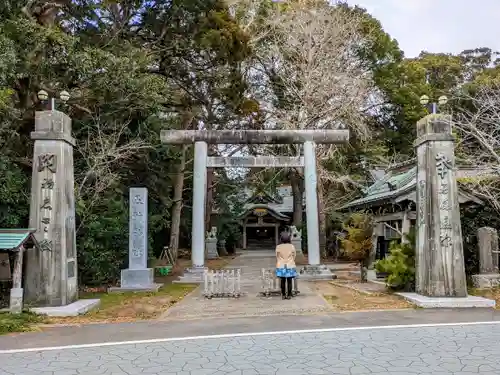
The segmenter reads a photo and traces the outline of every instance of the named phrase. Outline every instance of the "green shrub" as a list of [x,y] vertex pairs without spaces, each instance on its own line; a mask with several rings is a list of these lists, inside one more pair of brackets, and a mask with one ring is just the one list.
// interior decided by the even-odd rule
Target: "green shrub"
[[6,312],[4,313],[0,313],[0,335],[9,333],[14,332],[22,332],[31,331],[34,325],[38,323],[42,323],[44,321],[44,317],[35,314],[30,312],[24,312],[20,314],[13,314]]
[[409,243],[398,243],[395,241],[390,244],[390,253],[387,258],[377,261],[375,265],[376,272],[386,273],[387,277],[386,281],[388,286],[392,289],[398,290],[413,291],[415,288],[415,239],[416,239],[414,230],[413,230],[405,236]]
[[359,262],[361,282],[367,281],[367,269],[369,256],[372,249],[372,243],[373,225],[372,218],[368,215],[360,213],[353,213],[342,226],[344,231],[346,234],[345,238],[341,239],[341,244],[343,248],[344,252],[348,259]]

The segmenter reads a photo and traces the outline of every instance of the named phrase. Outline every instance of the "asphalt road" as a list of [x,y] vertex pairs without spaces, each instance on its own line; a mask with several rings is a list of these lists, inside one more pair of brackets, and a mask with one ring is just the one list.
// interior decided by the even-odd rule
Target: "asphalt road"
[[240,318],[150,321],[135,322],[131,323],[97,324],[74,326],[54,327],[40,332],[19,334],[11,336],[0,336],[0,350],[56,346],[118,342],[135,340],[163,339],[181,337],[258,332],[334,328],[421,324],[500,321],[500,311],[489,309],[437,309],[433,310],[413,309],[405,310],[335,313],[315,315],[256,316]]

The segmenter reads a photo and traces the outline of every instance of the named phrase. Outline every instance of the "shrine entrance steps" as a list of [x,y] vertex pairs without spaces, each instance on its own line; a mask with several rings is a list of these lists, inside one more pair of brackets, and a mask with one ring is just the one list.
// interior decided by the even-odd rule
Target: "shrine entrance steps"
[[253,240],[248,240],[247,246],[247,250],[250,251],[265,251],[268,249],[274,249],[276,245],[274,239],[267,239],[255,240],[251,239]]
[[188,319],[257,316],[280,315],[314,314],[332,312],[331,308],[321,295],[315,293],[306,281],[299,281],[300,294],[290,300],[282,300],[280,296],[265,297],[260,295],[262,285],[260,277],[262,268],[275,268],[275,254],[274,250],[245,250],[229,264],[226,269],[241,268],[241,286],[242,296],[238,298],[221,298],[205,299],[202,295],[202,285],[191,294],[160,316],[159,320],[180,319]]

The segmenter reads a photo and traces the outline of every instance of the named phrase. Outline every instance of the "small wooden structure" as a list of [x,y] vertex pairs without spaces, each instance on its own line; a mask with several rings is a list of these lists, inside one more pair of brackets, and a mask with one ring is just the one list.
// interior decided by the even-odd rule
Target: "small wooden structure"
[[[23,262],[25,250],[33,247],[39,250],[39,246],[33,234],[37,230],[33,229],[0,229],[0,263],[2,279],[11,284],[9,308],[11,313],[18,313],[22,312],[23,306]],[[13,267],[11,270],[11,259],[13,259]]]

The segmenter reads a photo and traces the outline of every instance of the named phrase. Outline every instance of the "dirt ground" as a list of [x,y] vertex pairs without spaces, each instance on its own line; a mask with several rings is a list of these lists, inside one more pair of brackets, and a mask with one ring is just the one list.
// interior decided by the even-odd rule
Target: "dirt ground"
[[[333,258],[335,257],[322,257],[321,260],[321,264],[343,263],[349,264],[347,263],[352,263],[353,262],[345,261],[340,261]],[[296,259],[296,264],[301,266],[308,265],[308,257],[307,253],[302,255],[298,255]]]
[[334,285],[329,281],[322,281],[312,283],[313,288],[317,293],[322,294],[325,298],[332,306],[335,311],[352,311],[375,310],[383,310],[402,309],[413,308],[414,306],[398,296],[386,292],[382,293],[374,293],[370,295],[358,292],[354,290],[339,286]]
[[492,289],[483,289],[485,290],[479,289],[470,289],[469,292],[470,295],[480,296],[486,298],[491,299],[495,299],[496,303],[495,309],[500,309],[500,288],[494,288]]

